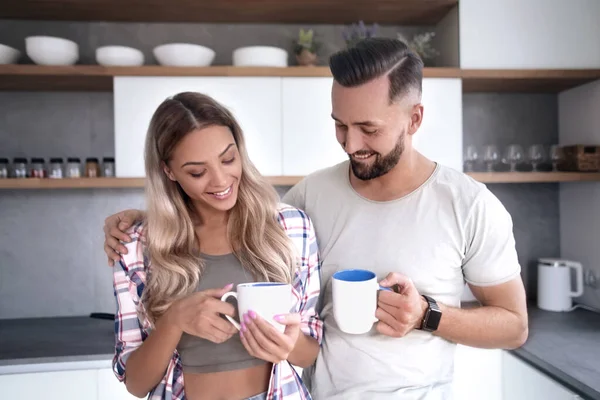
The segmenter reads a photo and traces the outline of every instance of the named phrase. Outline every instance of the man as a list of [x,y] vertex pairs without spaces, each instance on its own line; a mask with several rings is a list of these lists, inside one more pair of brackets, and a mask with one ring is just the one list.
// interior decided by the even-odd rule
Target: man
[[[421,103],[423,62],[399,40],[375,38],[334,54],[329,61],[334,81],[332,89],[332,117],[335,121],[337,139],[349,157],[348,161],[309,175],[283,197],[284,202],[305,210],[314,222],[322,260],[322,292],[320,315],[324,322],[324,342],[316,364],[303,373],[315,399],[450,399],[452,391],[453,362],[455,343],[484,348],[517,348],[525,342],[528,331],[526,301],[513,237],[511,217],[496,197],[483,185],[463,174],[429,160],[413,148],[412,138],[422,122],[424,109]],[[337,270],[349,268],[368,269],[376,273],[382,285],[396,290],[379,292],[376,316],[379,320],[367,335],[350,335],[339,330],[333,316],[331,277]],[[471,309],[459,308],[465,280],[482,306]],[[113,253],[116,222],[126,213],[107,221],[107,252]]]

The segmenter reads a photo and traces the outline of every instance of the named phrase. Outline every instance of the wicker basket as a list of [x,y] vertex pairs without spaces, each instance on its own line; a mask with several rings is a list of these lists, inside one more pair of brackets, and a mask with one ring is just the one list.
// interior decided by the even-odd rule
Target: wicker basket
[[558,164],[558,170],[564,171],[585,172],[592,172],[600,170],[600,146],[592,145],[572,145],[572,146],[563,146],[563,159]]

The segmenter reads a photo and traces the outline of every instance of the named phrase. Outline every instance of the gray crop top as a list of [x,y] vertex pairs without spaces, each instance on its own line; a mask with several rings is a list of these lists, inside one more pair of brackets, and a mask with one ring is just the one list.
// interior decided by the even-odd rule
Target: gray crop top
[[[266,363],[265,361],[250,356],[241,342],[237,333],[224,343],[216,344],[208,340],[184,333],[178,344],[177,349],[181,357],[184,373],[205,373],[227,371],[252,367]],[[237,258],[232,254],[217,256],[206,255],[202,254],[201,256],[205,264],[198,287],[195,291],[200,291],[212,288],[221,288],[230,283],[234,283],[234,289],[237,284],[254,281],[252,275],[245,270]],[[231,298],[231,302],[235,303],[235,299]]]

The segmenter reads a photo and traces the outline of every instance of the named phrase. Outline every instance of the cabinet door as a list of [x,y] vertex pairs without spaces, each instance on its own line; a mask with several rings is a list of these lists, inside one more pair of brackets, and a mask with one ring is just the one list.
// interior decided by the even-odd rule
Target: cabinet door
[[502,375],[503,399],[508,400],[572,400],[577,398],[577,396],[550,378],[511,354],[504,352],[503,356]]
[[97,376],[95,370],[74,370],[72,371],[64,371],[0,375],[0,382],[1,398],[6,399],[28,399],[63,400],[97,400]]
[[502,350],[492,349],[480,349],[461,345],[457,345],[454,364],[454,381],[453,386],[454,398],[458,400],[502,400],[501,370],[502,364]]
[[124,383],[120,382],[115,376],[112,369],[97,369],[98,383],[98,400],[133,400],[138,398],[128,392]]
[[114,99],[116,175],[120,177],[141,177],[145,176],[144,165],[144,143],[148,126],[152,115],[160,103],[168,97],[184,91],[196,91],[211,96],[231,110],[244,131],[247,146],[250,157],[262,174],[269,176],[279,176],[282,171],[281,148],[281,78],[261,77],[116,77],[114,81]]
[[427,157],[441,164],[455,169],[459,171],[463,171],[462,154],[462,83],[460,79],[433,78],[424,78],[423,85],[422,102],[424,106],[424,114],[421,126],[413,138],[413,146]]
[[331,116],[331,90],[333,78],[328,77],[306,78],[291,78],[282,78],[283,144],[283,175],[300,176],[307,175],[317,170],[331,166],[348,158],[336,139],[334,122]]
[[460,64],[463,69],[509,69],[596,68],[600,67],[600,25],[597,20],[600,15],[600,0],[459,0]]

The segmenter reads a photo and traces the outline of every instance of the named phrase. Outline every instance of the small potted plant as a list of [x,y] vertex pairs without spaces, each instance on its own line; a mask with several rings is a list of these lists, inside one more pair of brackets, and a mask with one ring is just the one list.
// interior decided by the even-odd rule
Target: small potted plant
[[435,32],[428,32],[420,34],[414,35],[412,40],[408,40],[402,35],[398,33],[398,39],[406,43],[411,50],[416,53],[420,56],[424,63],[437,57],[439,53],[432,45],[432,41],[435,35]]
[[350,26],[345,28],[342,35],[347,47],[352,47],[361,40],[368,38],[377,37],[378,25],[374,23],[369,27],[366,26],[362,20],[357,23],[359,24],[354,23]]
[[296,56],[297,63],[302,66],[313,66],[317,64],[318,57],[317,52],[321,44],[314,39],[314,33],[312,29],[308,30],[300,29],[297,41],[295,41],[294,52]]

